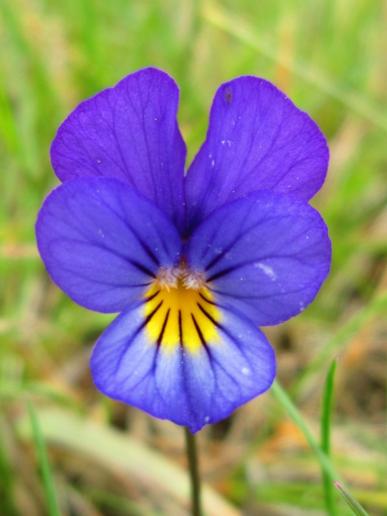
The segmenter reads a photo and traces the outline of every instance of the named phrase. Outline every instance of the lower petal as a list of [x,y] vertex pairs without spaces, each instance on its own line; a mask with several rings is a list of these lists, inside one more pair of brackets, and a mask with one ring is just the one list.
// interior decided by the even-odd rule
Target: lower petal
[[[188,340],[191,336],[186,322],[179,322],[173,327],[173,318],[179,318],[178,312],[170,311],[167,317],[159,319],[159,337],[155,338],[154,322],[164,307],[156,304],[151,313],[147,309],[147,302],[135,305],[119,316],[97,341],[91,360],[92,373],[96,386],[108,396],[139,408],[153,416],[186,426],[193,432],[200,430],[205,424],[214,423],[225,418],[241,405],[265,391],[270,387],[275,375],[275,358],[273,350],[263,333],[256,328],[252,322],[236,312],[222,307],[217,307],[218,321],[211,315],[204,300],[202,306],[205,322],[199,320],[194,327],[201,345],[193,346]],[[163,335],[169,332],[168,341],[163,343]],[[204,325],[213,325],[215,330],[211,331]]]

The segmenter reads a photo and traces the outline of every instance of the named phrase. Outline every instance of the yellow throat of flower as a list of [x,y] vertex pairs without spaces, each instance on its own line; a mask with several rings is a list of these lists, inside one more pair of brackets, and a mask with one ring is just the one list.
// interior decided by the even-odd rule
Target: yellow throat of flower
[[220,313],[214,301],[213,295],[207,286],[201,273],[189,271],[184,265],[171,269],[160,269],[159,274],[146,293],[144,306],[146,322],[146,330],[151,341],[170,349],[180,345],[192,353],[199,350],[201,346],[212,344],[219,340],[218,327],[220,320]]

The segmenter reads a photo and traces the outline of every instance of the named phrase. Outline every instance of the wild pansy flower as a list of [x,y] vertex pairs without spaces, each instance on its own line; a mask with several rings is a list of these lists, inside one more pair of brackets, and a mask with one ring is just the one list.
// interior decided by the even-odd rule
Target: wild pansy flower
[[91,357],[91,371],[96,386],[106,395],[144,410],[155,417],[168,419],[195,432],[207,424],[222,420],[242,404],[269,389],[275,375],[275,355],[260,326],[279,324],[302,311],[315,297],[328,272],[330,261],[330,243],[324,222],[308,201],[321,187],[328,167],[328,147],[317,125],[272,84],[262,79],[245,75],[222,85],[214,97],[206,139],[185,176],[186,149],[177,124],[178,89],[174,81],[161,70],[147,68],[130,75],[114,86],[81,103],[60,126],[51,148],[52,165],[62,184],[47,197],[40,212],[36,228],[39,251],[53,281],[76,302],[90,310],[120,314],[97,341]]

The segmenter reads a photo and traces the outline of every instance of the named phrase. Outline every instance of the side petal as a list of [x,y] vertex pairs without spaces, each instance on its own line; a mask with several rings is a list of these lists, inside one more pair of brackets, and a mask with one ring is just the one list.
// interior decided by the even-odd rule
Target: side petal
[[326,140],[316,124],[308,115],[300,110],[284,94],[268,81],[255,77],[246,76],[238,78],[222,85],[216,93],[211,110],[208,132],[204,143],[189,169],[185,183],[186,198],[189,211],[189,227],[194,227],[214,209],[225,203],[244,196],[256,190],[269,189],[275,192],[291,193],[304,200],[308,200],[320,189],[326,174],[329,155]]
[[189,267],[201,273],[205,278],[216,300],[236,308],[250,318],[258,325],[273,325],[284,321],[300,312],[313,300],[327,275],[330,267],[331,247],[326,225],[316,210],[306,203],[288,196],[265,191],[261,191],[223,206],[217,210],[196,229],[188,245],[187,258]]
[[[169,420],[177,424],[189,427],[192,432],[200,430],[205,424],[214,423],[227,417],[239,406],[267,390],[271,385],[275,375],[275,358],[273,350],[264,335],[248,320],[231,310],[219,307],[222,321],[216,326],[217,336],[209,341],[205,341],[193,353],[183,334],[179,343],[172,346],[153,340],[147,328],[161,306],[145,317],[144,304],[136,304],[118,317],[96,343],[91,360],[91,371],[96,386],[106,395],[134,406],[156,417]],[[201,335],[200,326],[197,333]]]
[[40,211],[36,226],[37,241],[40,254],[53,281],[76,302],[90,309],[103,312],[118,312],[140,296],[143,291],[148,288],[160,267],[172,266],[178,261],[181,244],[179,234],[166,215],[153,204],[123,183],[114,179],[102,178],[79,178],[67,182],[55,189],[46,199]]
[[68,117],[59,128],[51,147],[51,161],[57,176],[63,181],[82,176],[105,176],[119,179],[140,192],[168,214],[177,225],[181,226],[184,213],[183,192],[183,178],[186,149],[178,127],[176,116],[178,105],[178,87],[171,77],[159,70],[152,68],[146,68],[128,76],[112,87],[81,103]]

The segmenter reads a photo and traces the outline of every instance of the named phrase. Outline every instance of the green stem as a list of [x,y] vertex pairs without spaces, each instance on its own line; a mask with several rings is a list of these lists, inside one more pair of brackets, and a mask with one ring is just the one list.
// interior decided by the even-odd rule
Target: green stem
[[188,428],[185,428],[185,434],[186,450],[188,462],[188,466],[190,475],[191,491],[191,508],[192,516],[202,516],[201,504],[200,497],[200,477],[198,463],[198,457],[196,445],[195,436],[190,432]]

